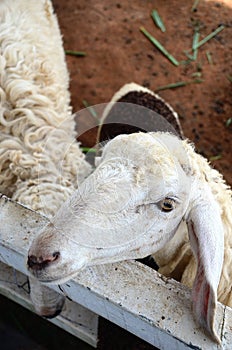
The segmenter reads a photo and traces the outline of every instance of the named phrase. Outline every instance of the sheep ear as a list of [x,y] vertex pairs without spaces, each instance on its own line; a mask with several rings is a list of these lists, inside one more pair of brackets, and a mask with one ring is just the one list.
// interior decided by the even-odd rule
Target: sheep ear
[[220,279],[224,254],[224,238],[223,227],[219,207],[208,187],[201,191],[201,194],[194,202],[188,216],[187,221],[191,246],[196,257],[198,266],[192,292],[193,300],[193,309],[197,320],[200,325],[207,330],[216,341],[220,343],[220,341],[215,332],[214,327],[214,321],[217,299],[217,290]]

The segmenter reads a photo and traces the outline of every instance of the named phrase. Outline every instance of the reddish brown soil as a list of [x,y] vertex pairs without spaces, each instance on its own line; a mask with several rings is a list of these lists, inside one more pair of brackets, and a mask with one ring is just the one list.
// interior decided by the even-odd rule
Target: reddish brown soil
[[[103,0],[88,1],[80,0],[53,0],[63,35],[65,49],[83,51],[87,52],[87,57],[79,57],[67,56],[68,67],[71,75],[71,86],[73,110],[77,111],[83,108],[82,100],[87,100],[91,105],[109,101],[114,93],[124,84],[133,81],[146,86],[153,90],[166,84],[195,79],[193,73],[201,73],[201,77],[204,81],[199,84],[193,84],[175,89],[162,91],[160,95],[173,106],[178,113],[186,136],[195,142],[198,151],[209,158],[217,156],[218,160],[213,160],[212,164],[223,173],[227,181],[232,185],[231,166],[231,138],[232,124],[226,127],[226,122],[232,115],[232,88],[228,76],[232,76],[232,0],[210,1],[200,1],[196,12],[191,12],[192,1],[181,0],[163,1],[121,1]],[[139,30],[142,25],[149,31],[180,61],[188,59],[183,52],[191,47],[195,21],[200,23],[201,38],[205,37],[223,23],[227,27],[214,38],[200,48],[197,61],[186,65],[174,66],[147,40]],[[167,30],[164,34],[155,26],[151,18],[150,13],[153,8],[157,8],[165,23]],[[90,132],[79,136],[84,146],[92,146],[95,142],[95,132]],[[95,125],[95,119],[86,116],[78,122],[89,127]],[[212,56],[213,64],[209,64],[206,54],[208,50]]]

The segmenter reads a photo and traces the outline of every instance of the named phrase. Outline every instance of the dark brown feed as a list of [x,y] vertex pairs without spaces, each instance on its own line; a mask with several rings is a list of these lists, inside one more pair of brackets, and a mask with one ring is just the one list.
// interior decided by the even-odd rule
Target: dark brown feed
[[[111,139],[120,134],[129,134],[134,132],[143,131],[143,132],[158,131],[171,132],[177,136],[181,136],[181,131],[173,112],[171,108],[162,100],[148,93],[137,91],[131,91],[116,101],[118,102],[113,105],[106,117],[104,118],[103,123],[100,127],[99,136],[99,142]],[[142,106],[142,108],[137,106]]]

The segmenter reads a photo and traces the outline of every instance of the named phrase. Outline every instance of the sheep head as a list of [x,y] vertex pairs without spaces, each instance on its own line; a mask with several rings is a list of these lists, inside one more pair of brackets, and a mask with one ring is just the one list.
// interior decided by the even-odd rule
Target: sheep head
[[187,143],[168,133],[135,133],[130,135],[121,135],[108,142],[104,148],[95,170],[81,185],[77,191],[63,205],[51,221],[35,239],[30,247],[28,262],[29,271],[42,282],[49,283],[60,283],[71,278],[81,269],[87,266],[144,257],[161,249],[175,234],[182,220],[187,220],[191,245],[198,262],[198,269],[193,290],[193,306],[198,322],[215,337],[213,323],[217,297],[217,288],[220,277],[223,259],[223,230],[218,206],[206,181],[199,176],[186,151]]

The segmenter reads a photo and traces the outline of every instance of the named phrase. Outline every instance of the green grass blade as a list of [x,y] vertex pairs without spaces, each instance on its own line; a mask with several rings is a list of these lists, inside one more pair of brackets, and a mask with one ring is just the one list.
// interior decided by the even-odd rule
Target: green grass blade
[[210,161],[214,161],[219,160],[222,158],[222,155],[218,154],[220,155],[211,156],[209,159]]
[[195,45],[195,49],[197,49],[203,45],[215,36],[225,28],[225,27],[226,26],[222,25],[220,26],[214,31],[207,36],[205,38],[198,42],[196,46]]
[[190,54],[189,55],[189,50],[187,51],[188,50],[184,50],[184,52],[187,57],[190,61],[193,61],[194,60],[194,56]]
[[162,19],[161,18],[157,10],[154,9],[153,11],[152,9],[151,16],[154,22],[161,31],[164,32],[166,31],[166,29]]
[[86,153],[90,152],[91,153],[95,153],[98,151],[94,148],[84,147],[80,147],[82,151],[82,152]]
[[226,123],[226,127],[229,127],[232,123],[232,117],[231,117],[227,119]]
[[66,50],[65,49],[65,54],[68,55],[70,55],[80,57],[86,56],[86,53],[81,51]]
[[83,104],[89,111],[92,116],[99,121],[99,118],[94,108],[91,106],[90,105],[86,100],[83,100],[82,102]]
[[204,81],[200,79],[194,79],[196,80],[187,81],[183,81],[174,83],[159,87],[155,90],[157,92],[165,90],[170,89],[186,86],[190,84],[201,83]]
[[206,53],[206,56],[209,64],[212,65],[213,64],[212,55],[208,50]]
[[199,39],[200,35],[199,32],[195,31],[197,32],[194,32],[192,45],[193,55],[193,60],[196,60],[197,58],[198,50],[197,46]]
[[197,5],[198,7],[199,0],[195,0],[191,9],[192,12],[195,12],[197,9]]
[[192,61],[193,60],[189,58],[188,60],[183,60],[179,62],[181,65],[187,65],[191,63]]
[[176,66],[180,65],[179,64],[179,62],[163,47],[161,43],[148,32],[144,27],[140,27],[140,30],[153,44],[154,45],[163,53],[165,57],[169,59],[171,63],[172,63]]
[[193,77],[201,78],[202,74],[201,72],[195,72],[190,75]]

